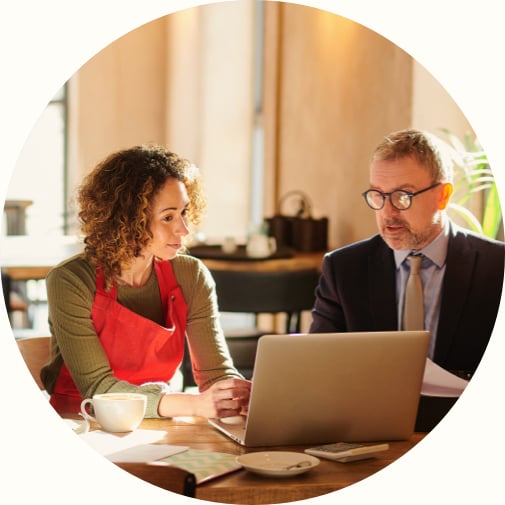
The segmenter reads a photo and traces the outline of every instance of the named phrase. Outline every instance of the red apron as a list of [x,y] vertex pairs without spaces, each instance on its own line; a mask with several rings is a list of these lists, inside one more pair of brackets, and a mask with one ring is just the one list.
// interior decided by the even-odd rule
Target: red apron
[[[155,261],[154,266],[159,286],[162,305],[165,316],[165,328],[156,323],[133,312],[117,302],[116,296],[117,292],[115,284],[109,291],[105,291],[103,272],[97,268],[96,281],[96,291],[91,316],[94,326],[109,360],[110,366],[115,377],[136,385],[140,385],[146,382],[168,382],[173,376],[183,357],[186,325],[187,307],[169,261]],[[81,396],[65,364],[63,364],[49,402],[60,414],[80,411]]]

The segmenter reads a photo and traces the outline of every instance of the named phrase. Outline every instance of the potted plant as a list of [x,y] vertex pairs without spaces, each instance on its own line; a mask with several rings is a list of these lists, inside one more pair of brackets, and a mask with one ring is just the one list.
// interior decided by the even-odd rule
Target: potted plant
[[481,147],[477,139],[473,139],[467,133],[462,141],[448,129],[440,129],[447,135],[449,146],[453,153],[453,158],[455,162],[454,185],[455,190],[453,200],[449,205],[449,211],[454,215],[460,216],[467,227],[477,232],[495,239],[501,237],[503,233],[502,220],[502,213],[495,179],[489,165],[487,156]]

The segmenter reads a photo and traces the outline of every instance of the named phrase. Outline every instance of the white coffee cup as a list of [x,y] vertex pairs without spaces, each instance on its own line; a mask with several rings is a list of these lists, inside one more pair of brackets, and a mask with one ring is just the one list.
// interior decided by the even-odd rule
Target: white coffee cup
[[235,253],[237,249],[237,245],[235,239],[232,237],[225,237],[221,247],[223,252],[226,254],[231,254]]
[[[134,431],[141,423],[145,415],[147,399],[146,395],[134,393],[106,393],[104,394],[96,394],[92,398],[84,399],[81,403],[81,412],[85,419],[98,423],[105,431],[112,432],[125,432]],[[94,416],[87,411],[88,404],[93,407]]]
[[264,235],[258,233],[250,236],[246,246],[246,250],[247,256],[254,258],[262,258],[267,257],[273,255],[276,251],[276,242],[275,238]]

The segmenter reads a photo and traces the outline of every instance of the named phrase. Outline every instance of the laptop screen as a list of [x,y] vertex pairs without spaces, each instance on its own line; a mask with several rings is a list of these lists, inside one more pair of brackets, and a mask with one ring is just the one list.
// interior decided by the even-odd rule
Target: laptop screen
[[413,433],[430,335],[426,331],[392,331],[382,332],[264,335],[259,341],[254,371],[250,405],[245,430],[245,440],[239,442],[249,446],[263,446],[326,443],[341,441],[373,441],[407,439]]

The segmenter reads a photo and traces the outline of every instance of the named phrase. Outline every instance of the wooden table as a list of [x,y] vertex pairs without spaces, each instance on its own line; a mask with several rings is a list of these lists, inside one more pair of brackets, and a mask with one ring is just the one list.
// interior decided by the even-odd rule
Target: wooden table
[[254,272],[271,271],[301,270],[314,268],[321,271],[323,258],[325,252],[295,252],[292,257],[286,258],[264,259],[241,261],[234,260],[218,259],[202,258],[202,260],[210,270],[252,271]]
[[[286,478],[275,478],[260,476],[249,472],[244,469],[215,479],[197,486],[196,497],[205,500],[223,503],[257,504],[280,503],[315,497],[344,488],[364,479],[387,466],[408,451],[423,438],[424,434],[416,433],[407,441],[390,441],[390,449],[371,459],[345,464],[322,459],[320,464],[305,474]],[[245,448],[230,440],[208,424],[205,419],[183,417],[171,419],[145,419],[141,425],[140,429],[166,430],[166,436],[159,443],[189,446],[196,449],[219,451],[238,455],[250,452],[266,450],[283,450],[301,452],[308,446],[300,446],[265,448]]]
[[50,270],[61,261],[81,251],[83,246],[75,236],[56,235],[44,237],[24,235],[17,236],[0,237],[0,265],[3,271],[14,281],[40,280],[45,278]]
[[[73,237],[62,237],[57,240],[48,237],[47,242],[41,243],[40,238],[25,236],[23,237],[7,237],[1,238],[0,251],[0,265],[5,273],[13,280],[22,281],[44,279],[50,270],[59,262],[77,252]],[[321,270],[324,252],[295,252],[291,258],[263,259],[243,261],[201,258],[205,265],[212,270],[270,271],[293,270],[298,270],[314,268]]]

